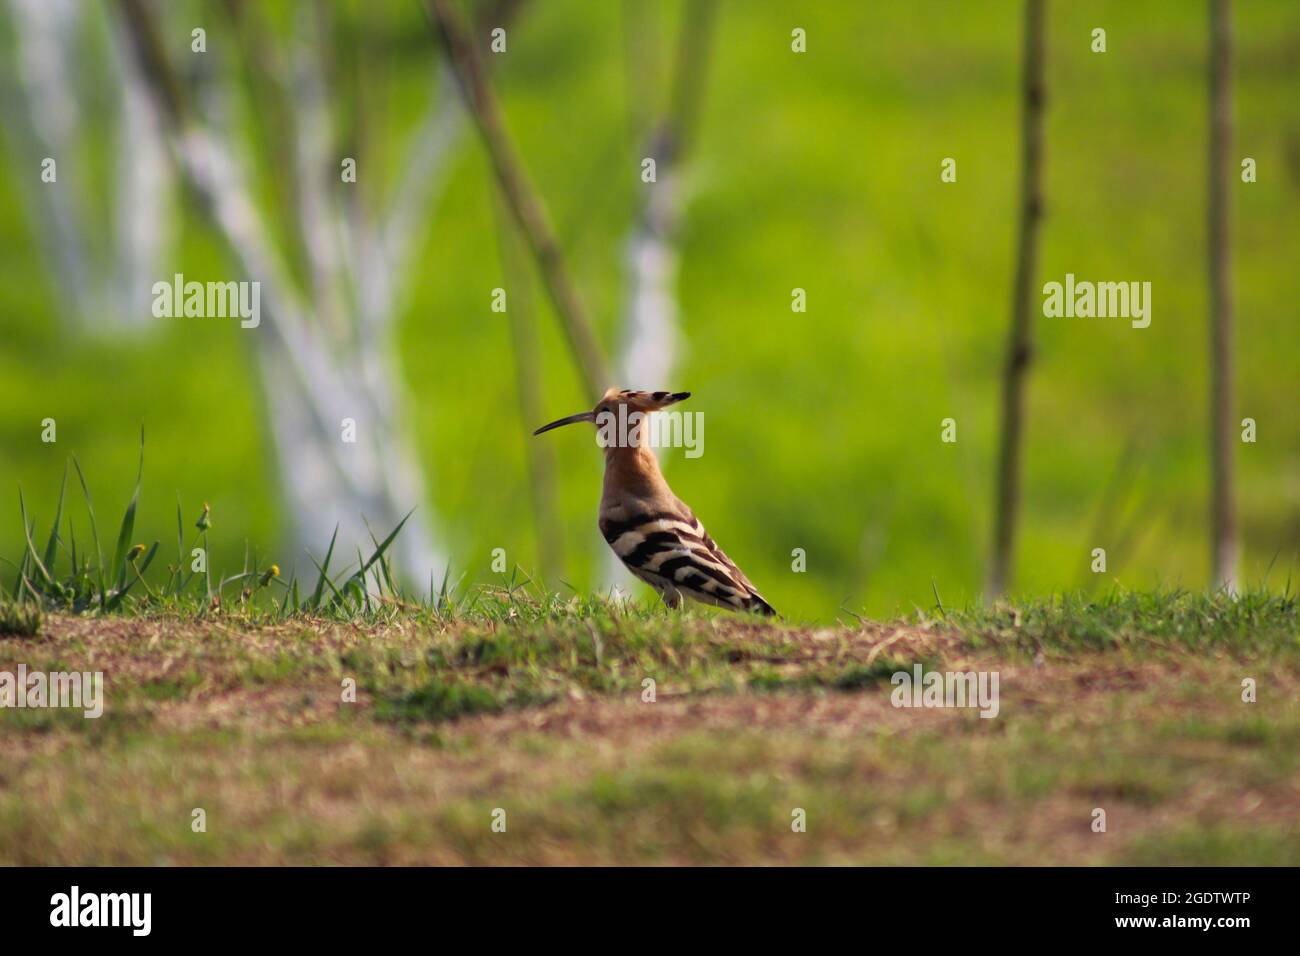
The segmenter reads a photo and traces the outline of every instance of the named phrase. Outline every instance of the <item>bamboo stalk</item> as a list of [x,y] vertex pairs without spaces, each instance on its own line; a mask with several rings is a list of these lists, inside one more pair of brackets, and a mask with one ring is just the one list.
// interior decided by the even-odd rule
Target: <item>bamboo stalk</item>
[[1234,303],[1230,238],[1232,162],[1230,156],[1233,128],[1232,105],[1232,45],[1230,0],[1210,0],[1209,120],[1207,238],[1210,303],[1210,339],[1211,567],[1214,587],[1235,588],[1238,562],[1238,535],[1234,496],[1234,402],[1235,384],[1234,361]]
[[988,586],[990,596],[1002,595],[1012,580],[1019,508],[1021,504],[1026,380],[1033,350],[1033,317],[1038,259],[1038,240],[1043,206],[1042,187],[1043,151],[1042,125],[1045,102],[1044,62],[1045,0],[1026,0],[1023,46],[1022,171],[1016,274],[1013,289],[1013,314],[1008,336],[1004,371],[1001,416],[1002,427],[997,480],[994,543]]
[[501,190],[533,254],[589,394],[596,396],[612,383],[604,355],[598,343],[579,296],[545,206],[537,190],[530,181],[506,129],[498,104],[462,19],[448,0],[428,0],[428,8],[445,46],[463,95],[482,137]]

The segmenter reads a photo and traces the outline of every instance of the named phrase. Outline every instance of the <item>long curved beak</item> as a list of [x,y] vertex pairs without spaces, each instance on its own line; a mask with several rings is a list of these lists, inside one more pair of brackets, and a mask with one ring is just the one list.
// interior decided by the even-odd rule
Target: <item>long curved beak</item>
[[561,426],[574,423],[583,422],[593,423],[595,420],[594,412],[587,411],[562,418],[541,427],[534,431],[534,436]]

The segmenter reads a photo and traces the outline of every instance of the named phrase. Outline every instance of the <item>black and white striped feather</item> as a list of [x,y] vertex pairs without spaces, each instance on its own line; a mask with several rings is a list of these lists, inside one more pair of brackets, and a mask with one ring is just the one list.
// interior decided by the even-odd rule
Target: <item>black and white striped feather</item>
[[635,576],[654,587],[669,607],[678,608],[683,597],[732,610],[751,611],[770,616],[778,614],[707,533],[688,507],[681,505],[679,509],[629,514],[623,506],[602,512],[599,523],[601,533],[616,555]]

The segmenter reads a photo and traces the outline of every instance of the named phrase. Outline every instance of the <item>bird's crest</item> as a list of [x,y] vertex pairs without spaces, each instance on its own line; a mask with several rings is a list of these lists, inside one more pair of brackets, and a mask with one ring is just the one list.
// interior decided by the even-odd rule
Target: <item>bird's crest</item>
[[652,412],[689,398],[691,393],[687,392],[651,391],[609,388],[598,405],[596,411],[626,404],[630,411]]

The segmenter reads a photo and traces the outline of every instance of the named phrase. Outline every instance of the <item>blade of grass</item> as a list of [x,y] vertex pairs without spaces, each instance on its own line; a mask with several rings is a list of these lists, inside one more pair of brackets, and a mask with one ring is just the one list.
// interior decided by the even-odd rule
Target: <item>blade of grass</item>
[[45,583],[45,589],[53,589],[54,585],[53,579],[38,555],[33,541],[32,534],[34,523],[29,523],[24,497],[21,486],[19,486],[20,510],[28,551],[32,564],[39,572]]
[[357,583],[361,593],[364,612],[368,614],[370,612],[369,589],[366,585],[367,569],[370,566],[364,563],[364,557],[359,547],[357,547],[357,553],[358,563],[361,568],[359,573],[360,577]]
[[97,526],[91,496],[83,473],[74,454],[73,464],[78,476],[86,502],[96,551],[96,559],[95,570],[98,582],[99,599],[102,609],[106,603],[106,592],[103,571],[103,556],[97,531]]
[[319,609],[325,586],[328,582],[333,591],[333,585],[327,577],[327,572],[335,545],[339,528],[336,524],[323,564],[316,563],[313,556],[312,560],[319,570],[320,575],[310,600],[308,607],[313,610]]
[[22,581],[24,576],[26,565],[26,553],[25,551],[17,567],[17,572],[11,595],[12,600],[17,601],[22,593]]
[[[320,572],[320,576],[317,587],[323,592],[323,587],[328,586],[338,602],[343,600],[343,595],[327,575],[324,567],[318,562],[308,553],[309,558]],[[319,601],[313,597],[312,603],[308,605],[308,609],[314,611],[319,611]]]
[[[396,596],[396,591],[391,574],[391,571],[387,557],[380,559],[379,566],[381,577],[381,588],[380,593],[383,593],[383,589],[387,588],[388,594]],[[378,549],[379,543],[375,534],[368,521],[363,517],[363,521],[374,545]]]
[[126,555],[131,545],[131,538],[134,526],[135,515],[140,493],[142,478],[144,446],[143,427],[141,433],[137,479],[132,496],[122,520],[110,578],[115,581],[118,591],[124,586],[126,579]]
[[68,467],[66,462],[55,516],[47,543],[43,560],[47,569],[53,569],[57,554],[58,530],[62,519],[68,476]]
[[67,519],[68,539],[70,558],[74,576],[79,575],[80,571],[77,556],[77,549],[74,526],[72,520],[71,514],[69,514]]
[[352,580],[358,581],[364,592],[365,576],[371,566],[380,559],[414,512],[414,507],[403,518],[371,556],[354,575]]
[[178,555],[176,569],[169,579],[166,592],[174,596],[179,593],[182,570],[184,566],[184,528],[181,499],[178,491],[176,512],[177,526],[177,541]]

